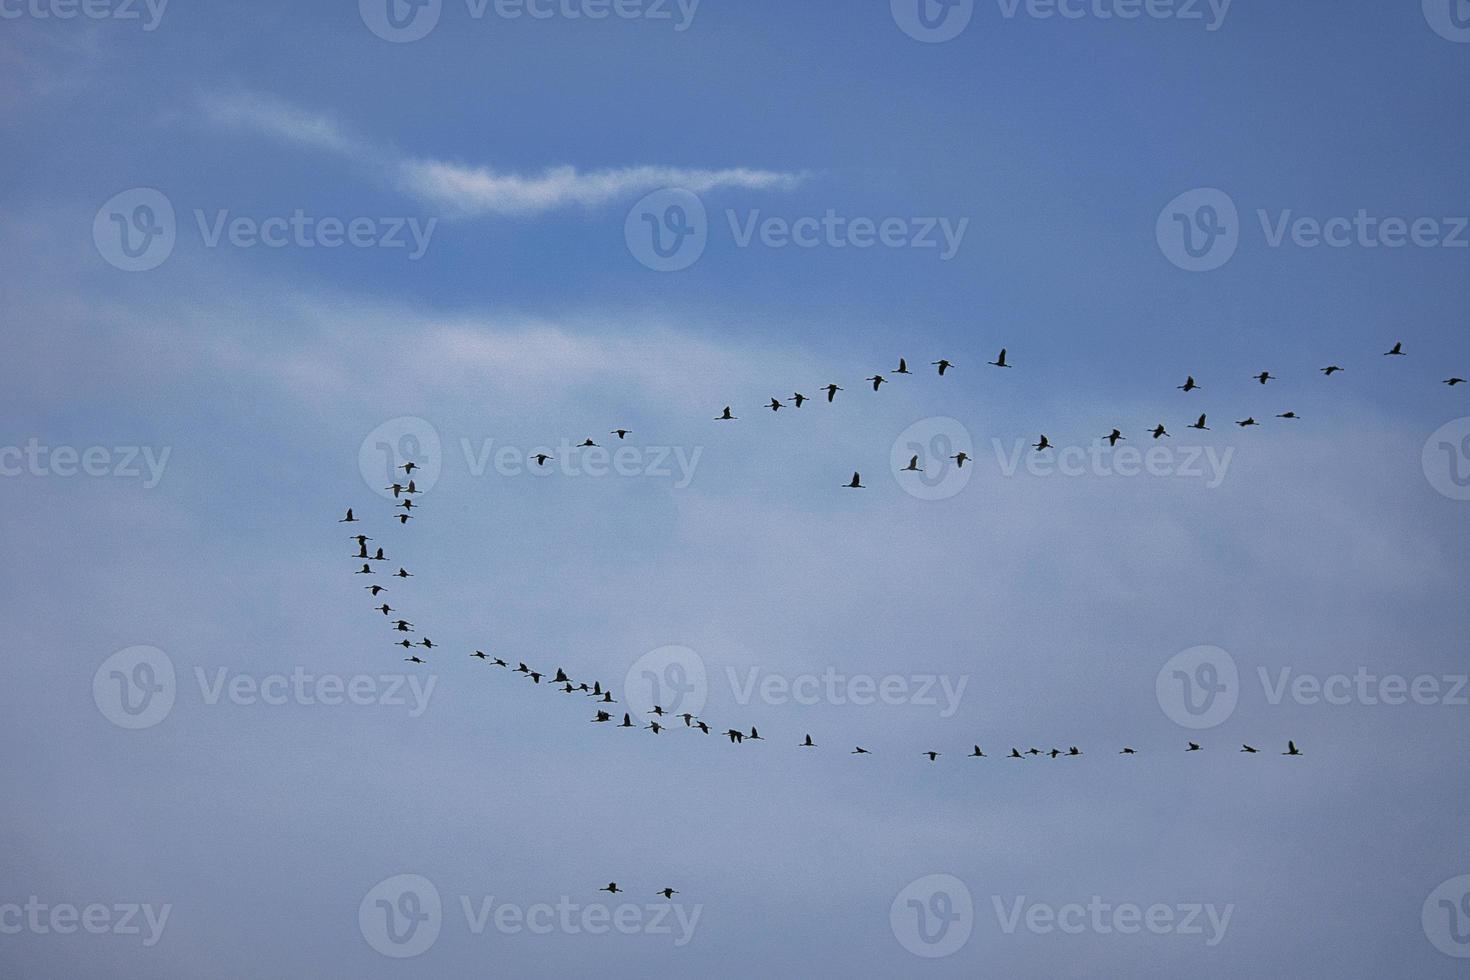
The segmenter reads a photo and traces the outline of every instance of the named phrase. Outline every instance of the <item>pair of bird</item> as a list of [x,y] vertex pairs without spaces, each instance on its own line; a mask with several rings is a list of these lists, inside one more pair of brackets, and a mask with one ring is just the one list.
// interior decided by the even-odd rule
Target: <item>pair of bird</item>
[[[616,882],[611,882],[607,885],[597,890],[612,894],[618,894],[625,893],[625,889],[620,888]],[[671,899],[678,891],[669,886],[654,893],[662,896],[666,899]]]

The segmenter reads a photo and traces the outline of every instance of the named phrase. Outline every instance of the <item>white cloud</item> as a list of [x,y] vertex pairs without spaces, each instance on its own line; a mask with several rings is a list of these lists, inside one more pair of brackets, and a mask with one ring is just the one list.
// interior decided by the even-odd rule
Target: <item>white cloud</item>
[[218,125],[250,131],[308,148],[372,163],[385,179],[421,201],[460,216],[503,215],[525,216],[572,206],[594,207],[662,187],[677,186],[699,193],[723,187],[768,190],[791,189],[802,181],[802,174],[741,167],[710,169],[644,165],[585,171],[572,166],[555,166],[533,174],[515,174],[428,158],[413,158],[380,149],[350,134],[328,116],[314,114],[279,101],[252,94],[241,93],[227,96],[209,96],[200,101],[208,119]]

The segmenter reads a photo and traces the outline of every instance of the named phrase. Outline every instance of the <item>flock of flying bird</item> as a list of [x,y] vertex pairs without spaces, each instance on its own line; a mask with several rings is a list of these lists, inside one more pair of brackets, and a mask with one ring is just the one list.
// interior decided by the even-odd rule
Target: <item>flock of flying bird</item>
[[[590,722],[625,729],[643,729],[656,735],[677,727],[708,735],[723,735],[731,744],[765,741],[756,728],[715,730],[693,712],[671,712],[656,704],[647,714],[654,717],[634,722],[630,712],[598,706]],[[565,694],[583,694],[599,706],[619,704],[612,691],[600,682],[574,682],[560,666],[550,675],[518,661],[513,668],[507,660],[475,649],[471,657],[522,676],[538,686],[543,681]],[[436,650],[436,644],[407,619],[393,617],[397,611],[384,597],[389,587],[376,583],[365,586],[375,600],[383,600],[374,608],[386,618],[396,644],[408,652],[405,662],[420,665],[427,663],[417,652]],[[385,488],[395,498],[394,516],[402,526],[412,519],[418,490],[413,475],[419,464],[411,460],[401,465],[403,479]],[[378,575],[377,564],[386,569],[389,560],[383,547],[369,548],[370,537],[363,533],[352,535],[359,548],[355,557],[363,562],[356,575]],[[1007,759],[1078,757],[1084,752],[1071,745],[1066,750],[1011,747]],[[791,407],[799,409],[812,398],[795,391],[786,402],[773,396],[765,407],[774,412]],[[944,358],[930,363],[943,378],[956,364]],[[1004,370],[1012,367],[1003,347],[990,366]],[[1177,389],[1187,394],[1202,389],[1191,374]],[[865,378],[875,393],[889,380],[881,373]],[[831,382],[820,389],[831,404],[842,387]],[[1147,432],[1154,441],[1171,435],[1162,422]],[[1113,446],[1127,438],[1116,426],[1103,439]],[[1252,377],[1263,387],[1279,379],[1267,370]],[[1208,416],[1202,413],[1189,428],[1209,431]],[[1330,364],[1318,370],[1327,378],[1345,370],[1340,365]],[[1406,357],[1402,343],[1395,343],[1383,357]],[[1032,448],[1038,453],[1053,448],[1045,433]],[[401,566],[384,576],[404,580],[414,576]],[[911,375],[906,359],[900,358],[893,375]],[[915,455],[900,472],[923,472]],[[727,405],[715,421],[739,420]],[[855,471],[846,488],[863,489],[860,473]],[[971,457],[962,452],[948,458],[962,468]],[[1259,422],[1252,416],[1234,422],[1241,428],[1257,426]],[[1294,741],[1288,741],[1284,756],[1302,756]],[[1442,382],[1451,388],[1466,383],[1465,379],[1453,375]],[[554,458],[544,452],[531,457],[539,467]],[[1279,412],[1275,418],[1291,421],[1301,418],[1293,411]],[[339,523],[358,523],[358,519],[350,507]],[[797,746],[816,749],[817,745],[809,733]],[[979,745],[974,745],[967,758],[987,758]],[[610,432],[621,441],[632,431],[619,427]],[[936,750],[919,753],[933,763],[942,755]],[[1257,755],[1257,747],[1244,743],[1238,752]],[[1202,745],[1189,741],[1184,752],[1202,752]],[[858,745],[851,750],[852,755],[872,755],[868,749]],[[1124,746],[1118,754],[1128,756],[1138,754],[1132,746]],[[596,443],[589,437],[579,447],[596,447]],[[616,882],[601,890],[618,893]],[[672,898],[672,888],[658,892]]]

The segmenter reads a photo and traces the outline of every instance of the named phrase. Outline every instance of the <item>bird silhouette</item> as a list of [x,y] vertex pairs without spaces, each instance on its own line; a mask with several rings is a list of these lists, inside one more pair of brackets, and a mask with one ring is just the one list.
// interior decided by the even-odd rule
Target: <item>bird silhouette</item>
[[730,406],[726,406],[723,410],[723,414],[715,419],[717,420],[735,420],[739,418],[732,415]]
[[1256,426],[1260,424],[1252,417],[1248,417],[1247,419],[1239,421],[1236,424],[1242,428]]
[[837,391],[845,390],[834,384],[828,384],[824,389],[827,393],[827,400],[830,404],[833,400]]
[[1039,442],[1032,447],[1037,451],[1043,451],[1051,447],[1048,437],[1044,434],[1040,434]]
[[1133,748],[1129,747],[1124,747],[1119,754],[1130,755],[1136,754],[1136,752]]
[[473,657],[479,659],[484,660],[488,659],[487,655],[482,651],[476,650],[470,655]]
[[1007,349],[1002,347],[996,360],[988,363],[999,368],[1007,368],[1011,366],[1007,362]]
[[936,751],[927,751],[920,754],[927,756],[931,762],[936,761],[940,753]]
[[398,520],[401,525],[405,525],[411,518],[411,514],[405,513],[400,515],[396,515]]
[[404,568],[400,567],[396,573],[394,573],[394,577],[404,578],[413,577],[412,573],[407,572]]
[[873,391],[878,391],[881,385],[886,382],[886,378],[881,375],[875,375],[864,379],[865,380],[872,382]]
[[397,468],[403,469],[406,475],[410,475],[416,469],[420,468],[412,461],[410,461]]
[[387,591],[386,587],[377,585],[363,587],[370,591],[373,596],[376,597],[382,592]]
[[845,485],[846,488],[864,488],[860,481],[860,474],[855,471],[852,478],[851,482]]
[[806,734],[803,743],[800,743],[800,747],[816,747],[810,734]]
[[417,664],[423,664],[427,662],[423,660],[416,655],[414,655],[408,658],[405,658],[405,662],[409,662]]
[[892,373],[899,374],[905,374],[903,375],[911,374],[906,365],[906,359],[900,357],[898,368]]
[[1457,377],[1451,377],[1443,381],[1443,384],[1452,387],[1457,385],[1466,383],[1465,379]]
[[1119,429],[1114,428],[1106,438],[1109,443],[1110,447],[1115,447],[1118,441],[1126,439],[1126,437],[1122,435]]
[[674,895],[680,893],[672,888],[667,887],[655,893],[661,895],[667,899],[671,899]]
[[360,522],[354,515],[351,507],[346,510],[346,516],[342,519],[337,522],[342,523]]
[[1008,757],[1009,758],[1024,761],[1024,757],[1017,748],[1013,747]]
[[770,402],[768,407],[774,412],[778,411],[784,406],[779,400],[773,397]]
[[1266,385],[1270,380],[1278,380],[1266,370],[1253,377],[1262,385]]
[[981,758],[985,757],[985,754],[978,745],[974,745],[970,757],[975,758]]
[[661,725],[657,720],[649,723],[645,728],[652,731],[655,735],[660,733],[663,730]]
[[619,440],[624,440],[631,430],[623,429],[619,429],[611,430],[610,434],[616,435]]
[[1188,427],[1209,432],[1209,428],[1206,424],[1206,414],[1201,414],[1197,421],[1192,425]]
[[1403,345],[1402,342],[1396,342],[1390,350],[1384,353],[1384,356],[1406,356],[1405,352],[1402,349]]
[[598,445],[591,438],[587,438],[583,442],[579,444],[578,448],[598,448]]
[[962,469],[966,461],[970,459],[970,458],[966,452],[963,451],[949,458],[955,461],[957,465],[957,469]]
[[1158,424],[1151,432],[1152,437],[1156,440],[1162,437],[1170,437],[1163,424]]
[[1248,744],[1243,743],[1240,751],[1243,753],[1251,754],[1255,754],[1259,751]]
[[605,891],[612,894],[616,894],[622,891],[618,886],[616,882],[610,882],[608,885],[597,890],[601,891]]
[[368,563],[364,563],[361,569],[354,574],[374,574],[374,571]]
[[1325,376],[1329,377],[1333,374],[1344,370],[1343,368],[1337,365],[1333,364],[1320,369],[1320,372]]
[[932,365],[937,367],[939,376],[943,377],[947,369],[954,365],[946,359],[942,359],[935,362],[931,362]]
[[732,744],[737,744],[743,741],[744,737],[744,733],[736,729],[732,728],[723,733],[727,736]]
[[1301,418],[1293,411],[1289,411],[1287,412],[1278,414],[1276,417],[1280,419],[1295,420]]
[[913,454],[907,466],[902,469],[902,472],[924,472],[918,465],[918,456]]
[[611,721],[611,715],[606,711],[602,710],[598,710],[595,717],[591,721],[594,723],[605,723]]
[[1186,392],[1190,392],[1199,388],[1193,376],[1189,375],[1183,385],[1177,386],[1177,389]]
[[794,392],[792,396],[792,400],[795,407],[799,409],[808,398],[800,392]]
[[850,754],[871,754],[868,750],[860,746],[856,746]]
[[536,462],[538,466],[544,466],[547,461],[555,458],[546,453],[538,453],[532,457]]
[[1288,744],[1288,751],[1281,754],[1289,756],[1301,756],[1302,754],[1293,741],[1289,739]]
[[1185,751],[1190,752],[1200,751],[1201,747],[1199,744],[1192,742],[1188,742],[1188,747]]
[[635,727],[632,722],[629,714],[625,713],[621,724],[616,727],[625,728],[631,728]]
[[748,737],[749,739],[754,740],[764,740],[758,733],[757,729],[753,726]]

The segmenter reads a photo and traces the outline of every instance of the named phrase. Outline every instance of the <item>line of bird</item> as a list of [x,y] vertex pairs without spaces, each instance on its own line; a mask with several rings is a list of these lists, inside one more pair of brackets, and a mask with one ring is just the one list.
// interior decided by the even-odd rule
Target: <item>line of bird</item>
[[[417,491],[412,476],[415,465],[404,466],[406,483],[391,485],[395,498],[408,497],[399,503],[405,512],[396,516],[400,523],[408,523],[414,505],[411,498]],[[763,407],[775,413],[787,408],[800,409],[808,401],[819,400],[794,391],[786,400],[773,395]],[[995,360],[985,363],[992,368],[1010,369],[1014,366],[1008,358],[1008,348],[1001,348]],[[1114,426],[1109,433],[1098,438],[1112,447],[1128,438],[1121,429]],[[1192,375],[1187,375],[1185,381],[1175,388],[1187,394],[1205,389]],[[1212,431],[1207,413],[1202,413],[1185,428],[1200,431]],[[940,378],[957,365],[946,357],[930,363]],[[890,380],[886,374],[877,373],[864,379],[876,393]],[[836,393],[847,390],[835,383],[829,383],[816,390],[824,393],[827,403],[834,402]],[[1157,423],[1145,433],[1154,440],[1172,437],[1164,423]],[[1053,449],[1054,445],[1043,432],[1031,448],[1038,453]],[[1250,377],[1262,386],[1281,379],[1269,371],[1263,371]],[[556,458],[548,452],[538,452],[528,458],[541,468]],[[1231,420],[1241,430],[1262,425],[1253,414],[1243,419]],[[914,454],[900,472],[923,473],[918,456]],[[1386,357],[1408,357],[1400,340],[1382,354]],[[726,405],[714,421],[738,421],[741,416],[734,415],[732,406]],[[900,357],[897,367],[888,373],[897,376],[913,375],[904,357]],[[841,486],[851,489],[865,489],[860,472],[856,470],[849,481]],[[962,451],[947,458],[961,469],[973,458]],[[1317,369],[1323,376],[1330,377],[1347,369],[1335,363]],[[1303,418],[1295,410],[1275,413],[1275,419],[1291,422]],[[1450,387],[1467,384],[1467,379],[1452,375],[1440,383]],[[632,430],[620,427],[609,432],[619,440],[625,440]],[[588,437],[573,448],[601,448],[597,442]]]
[[[623,711],[620,723],[615,710],[598,707],[589,722],[624,729],[641,729],[657,735],[679,727],[675,722],[682,721],[684,729],[706,735],[716,734],[725,737],[732,744],[767,741],[753,725],[748,733],[738,728],[719,730],[693,712],[669,711],[658,704],[644,714],[655,716],[646,723],[635,723],[631,712]],[[504,658],[476,650],[469,657],[527,678],[536,686],[547,680],[547,686],[568,694],[582,694],[600,705],[619,704],[611,689],[600,681],[575,681],[559,666],[551,676],[520,661],[513,667]],[[417,635],[417,626],[405,618],[392,618],[397,610],[384,600],[373,609],[388,619],[391,634],[399,637],[394,644],[410,651],[418,647],[427,652],[438,647],[427,635],[415,641],[409,634]],[[383,546],[369,549],[370,536],[359,532],[350,536],[359,546],[354,558],[363,562],[355,574],[376,575],[375,563],[391,564]],[[1064,750],[1055,748],[1045,751],[1032,747],[1024,751],[1012,746],[1008,758],[1014,760],[1039,757],[1076,757],[1085,754],[1076,745]],[[394,484],[389,488],[399,500],[394,509],[411,505],[413,492],[411,474],[418,466],[411,461],[402,465],[408,485]],[[381,599],[389,587],[375,583],[364,586],[374,599]],[[414,574],[400,566],[389,576],[403,580],[414,578]],[[809,732],[796,747],[814,749],[819,747]],[[362,523],[350,507],[339,523]],[[428,664],[416,652],[403,659],[415,665]],[[872,755],[872,750],[859,745],[851,749],[850,755]],[[1302,754],[1292,740],[1283,755],[1298,756]],[[930,750],[919,754],[934,763],[942,753]],[[977,743],[967,757],[987,758]],[[1118,754],[1128,756],[1139,754],[1132,746],[1124,746]],[[1202,746],[1192,741],[1187,743],[1186,752],[1202,751]],[[1241,753],[1257,754],[1259,749],[1243,743]],[[396,514],[402,526],[408,513]]]

